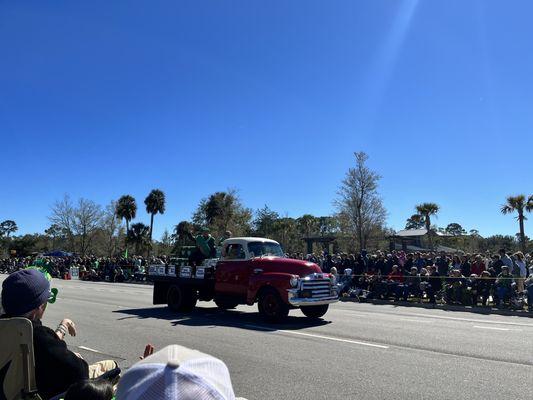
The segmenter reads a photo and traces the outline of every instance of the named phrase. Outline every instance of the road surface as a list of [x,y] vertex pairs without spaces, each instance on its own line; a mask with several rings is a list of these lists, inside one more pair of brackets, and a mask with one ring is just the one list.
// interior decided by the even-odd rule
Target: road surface
[[127,368],[139,358],[146,343],[151,343],[157,348],[176,343],[211,354],[225,361],[229,368],[236,394],[250,399],[434,399],[533,399],[533,318],[477,314],[461,312],[353,303],[338,303],[332,306],[322,321],[312,323],[298,310],[291,311],[289,321],[281,325],[267,325],[259,317],[256,307],[243,306],[228,312],[218,311],[213,303],[200,303],[196,311],[189,315],[178,315],[164,307],[151,305],[152,287],[146,285],[99,283],[54,280],[53,285],[59,289],[58,301],[47,309],[43,323],[54,328],[63,317],[73,318],[78,328],[78,336],[66,339],[70,347],[84,356],[89,362],[111,357]]

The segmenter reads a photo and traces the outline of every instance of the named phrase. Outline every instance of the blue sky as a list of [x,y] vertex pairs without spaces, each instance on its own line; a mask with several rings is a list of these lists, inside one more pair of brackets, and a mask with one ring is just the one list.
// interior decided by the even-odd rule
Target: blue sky
[[[442,207],[436,224],[460,223],[467,229],[477,228],[483,235],[516,233],[517,221],[498,212],[507,194],[532,193],[533,72],[533,4],[529,1],[454,0],[440,1],[393,0],[343,1],[92,1],[0,1],[0,132],[2,148],[1,167],[4,172],[0,203],[0,219],[15,219],[22,234],[46,229],[50,205],[66,193],[105,204],[127,192],[136,197],[140,206],[151,188],[160,188],[167,193],[167,213],[156,218],[156,236],[191,214],[200,199],[215,191],[236,187],[245,205],[255,209],[265,205],[293,217],[306,213],[325,216],[333,212],[332,202],[342,177],[354,161],[353,152],[361,150],[370,154],[369,164],[383,176],[379,189],[389,212],[388,225],[400,230],[418,202],[433,201]],[[140,211],[138,221],[149,222],[148,216]]]

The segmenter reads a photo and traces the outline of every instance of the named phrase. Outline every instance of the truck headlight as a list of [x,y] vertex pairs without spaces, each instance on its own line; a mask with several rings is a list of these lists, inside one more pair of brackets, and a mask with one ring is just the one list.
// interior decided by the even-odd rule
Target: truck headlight
[[290,286],[294,288],[295,287],[297,287],[299,280],[300,279],[296,276],[293,276],[290,280]]

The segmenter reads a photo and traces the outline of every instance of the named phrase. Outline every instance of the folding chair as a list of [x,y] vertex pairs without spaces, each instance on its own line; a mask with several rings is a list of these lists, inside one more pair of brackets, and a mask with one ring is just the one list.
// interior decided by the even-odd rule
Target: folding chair
[[13,318],[9,319],[0,319],[0,365],[0,400],[42,400],[37,391],[35,373],[35,364],[33,348],[33,330],[31,322],[25,318]]

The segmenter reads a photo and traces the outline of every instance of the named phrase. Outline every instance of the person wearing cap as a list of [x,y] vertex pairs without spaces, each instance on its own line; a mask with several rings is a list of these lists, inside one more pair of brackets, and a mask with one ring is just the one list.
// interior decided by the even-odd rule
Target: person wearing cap
[[162,399],[183,400],[236,400],[228,368],[222,361],[209,355],[178,345],[170,345],[134,364],[121,378],[118,384],[116,395],[116,400],[158,400]]
[[502,265],[502,272],[498,275],[496,280],[494,284],[495,289],[496,305],[499,307],[503,306],[510,298],[513,290],[513,287],[515,283],[512,275],[510,272],[510,268],[506,265]]
[[4,313],[1,318],[23,317],[28,319],[32,322],[33,330],[33,340],[37,389],[41,397],[46,400],[67,390],[70,385],[84,379],[93,378],[102,374],[107,371],[117,367],[114,361],[103,361],[91,366],[79,355],[69,350],[64,340],[67,333],[72,336],[76,336],[76,327],[73,321],[69,319],[62,319],[55,331],[43,325],[41,321],[49,300],[54,297],[50,288],[50,283],[44,273],[36,269],[24,269],[9,275],[4,281],[2,285],[1,301]]

